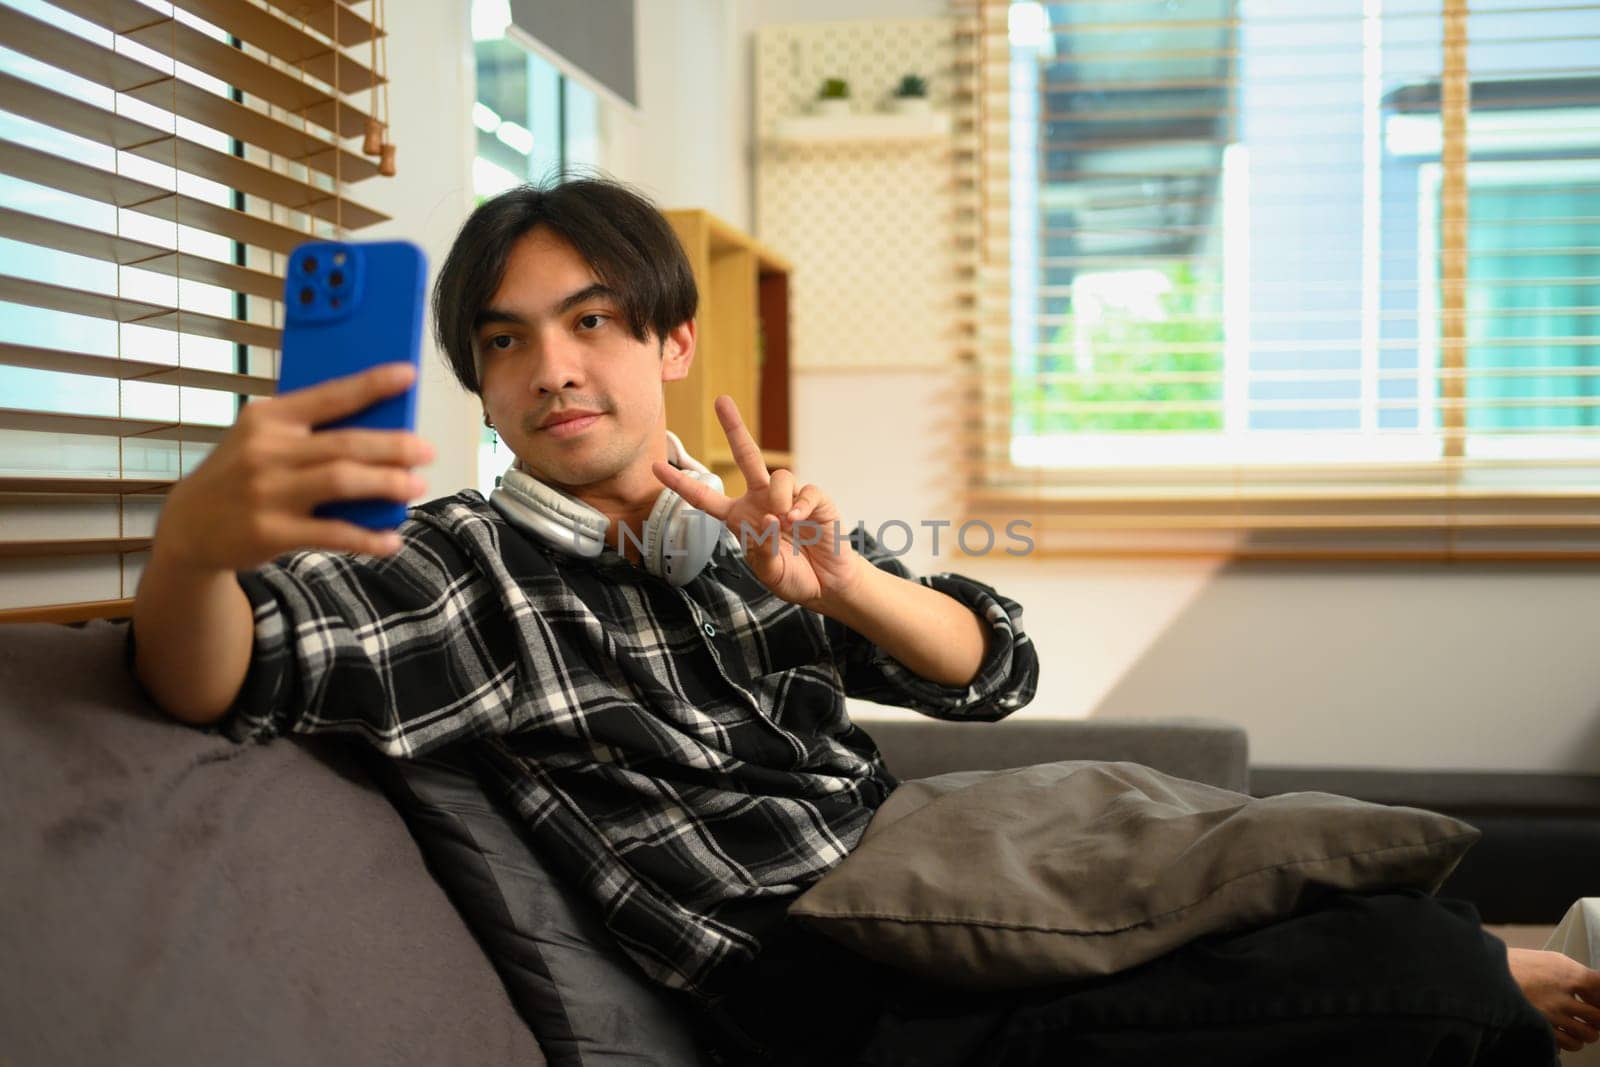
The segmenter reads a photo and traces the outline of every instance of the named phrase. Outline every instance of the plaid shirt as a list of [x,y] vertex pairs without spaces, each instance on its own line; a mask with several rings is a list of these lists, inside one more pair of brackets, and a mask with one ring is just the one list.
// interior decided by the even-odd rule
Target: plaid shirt
[[[328,730],[359,734],[391,757],[410,757],[457,741],[475,744],[490,781],[530,829],[541,856],[587,892],[626,951],[654,981],[695,992],[722,963],[751,958],[789,903],[847,855],[895,783],[869,737],[846,717],[844,694],[909,707],[938,718],[996,720],[1029,702],[1037,681],[1037,657],[1020,624],[1021,608],[983,584],[950,574],[919,579],[971,607],[988,627],[988,653],[969,687],[948,687],[918,677],[845,626],[771,595],[749,571],[734,535],[726,532],[706,570],[680,590],[646,573],[610,548],[591,561],[559,554],[509,525],[479,494],[468,491],[414,508],[400,529],[404,550],[386,559],[300,551],[238,578],[254,606],[255,648],[245,686],[220,727],[237,742]],[[909,578],[906,569],[861,533],[855,547],[880,568]]]

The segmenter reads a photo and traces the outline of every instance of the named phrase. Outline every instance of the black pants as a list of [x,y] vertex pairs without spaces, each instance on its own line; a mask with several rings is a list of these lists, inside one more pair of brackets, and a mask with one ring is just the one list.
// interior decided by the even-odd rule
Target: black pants
[[1107,978],[1005,993],[958,991],[863,959],[798,926],[789,926],[755,962],[726,977],[716,1006],[702,1014],[703,1038],[716,1062],[730,1064],[961,1067],[1180,1065],[1331,1067],[1548,1067],[1557,1061],[1552,1031],[1511,980],[1502,943],[1483,933],[1471,906],[1409,893],[1335,896],[1310,913],[1245,933],[1202,939],[1148,964]]

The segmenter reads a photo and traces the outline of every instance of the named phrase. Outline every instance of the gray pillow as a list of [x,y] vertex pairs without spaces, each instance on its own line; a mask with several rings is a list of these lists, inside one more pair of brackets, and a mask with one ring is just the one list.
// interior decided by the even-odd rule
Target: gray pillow
[[432,870],[478,938],[553,1067],[609,1067],[621,1064],[695,1065],[705,1062],[695,1043],[685,1002],[650,982],[617,945],[593,904],[548,870],[532,848],[520,823],[480,787],[469,746],[455,746],[412,760],[391,760],[372,752],[371,767],[412,830]]
[[790,912],[861,954],[954,984],[985,988],[1007,988],[1112,973],[1146,962],[1203,935],[1257,926],[1294,913],[1320,890],[1436,889],[1480,834],[1466,823],[1418,809],[1381,806],[1326,794],[1300,793],[1262,799],[1168,776],[1137,764],[1071,761],[1000,771],[961,772],[905,783],[885,802],[854,852],[795,902]]

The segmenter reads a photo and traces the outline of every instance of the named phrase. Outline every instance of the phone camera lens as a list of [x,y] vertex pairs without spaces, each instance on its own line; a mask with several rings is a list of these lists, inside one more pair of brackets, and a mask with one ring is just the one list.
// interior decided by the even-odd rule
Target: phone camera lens
[[342,286],[344,282],[344,275],[340,270],[335,270],[330,273],[328,280],[329,285],[336,287]]
[[314,273],[317,269],[318,264],[315,257],[308,256],[302,261],[303,269],[306,273]]
[[315,295],[313,289],[309,287],[304,287],[300,292],[299,297],[301,305],[307,305],[313,302]]

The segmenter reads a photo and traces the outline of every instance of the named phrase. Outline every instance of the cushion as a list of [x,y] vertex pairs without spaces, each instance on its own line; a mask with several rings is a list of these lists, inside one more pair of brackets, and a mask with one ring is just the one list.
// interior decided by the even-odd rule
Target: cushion
[[1415,809],[1385,807],[1325,794],[1305,793],[1262,799],[1168,776],[1137,764],[1070,761],[997,772],[958,772],[904,784],[884,803],[853,853],[795,902],[790,913],[864,955],[954,984],[982,988],[1004,988],[1114,973],[1155,958],[1199,936],[1260,925],[1297,912],[1323,890],[1436,889],[1479,833],[1458,820]]
[[652,984],[622,951],[602,922],[595,905],[549,871],[534,852],[520,821],[480,786],[469,747],[458,744],[417,759],[391,760],[372,753],[373,770],[410,826],[434,872],[498,969],[515,1004],[539,1038],[550,1063],[556,1067],[603,1067],[614,1064],[667,1063],[689,1067],[704,1062],[692,1036],[689,1014],[677,996]]
[[539,1048],[471,934],[427,869],[402,820],[345,748],[335,743],[244,745],[169,720],[146,700],[122,663],[126,626],[96,622],[84,628],[16,624],[0,627],[0,983],[0,1061],[18,1064],[225,1064],[242,1067],[294,1064],[541,1064]]

